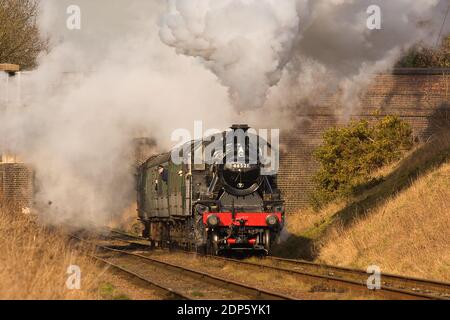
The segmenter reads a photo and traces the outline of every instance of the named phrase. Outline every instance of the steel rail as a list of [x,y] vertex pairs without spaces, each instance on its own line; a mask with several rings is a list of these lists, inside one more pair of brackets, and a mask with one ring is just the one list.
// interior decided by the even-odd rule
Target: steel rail
[[[140,275],[132,271],[122,267],[107,260],[95,255],[89,254],[88,256],[96,261],[98,261],[129,276],[130,276],[144,282],[149,285],[163,292],[166,292],[167,295],[179,300],[192,300],[189,297],[175,290],[166,287],[154,281]],[[70,233],[69,236],[78,241],[85,243],[91,244],[95,244]]]
[[[179,252],[187,253],[209,258],[243,265],[288,273],[306,277],[312,280],[320,280],[346,287],[350,286],[355,289],[366,291],[370,291],[370,293],[396,298],[447,300],[450,289],[450,284],[442,282],[382,273],[381,275],[382,285],[380,289],[374,290],[368,289],[367,284],[368,273],[362,270],[316,263],[307,261],[281,258],[270,256],[264,258],[275,261],[309,268],[309,272],[296,270],[275,266],[209,255],[202,255],[191,251],[179,250]],[[142,237],[130,235],[126,233],[114,230],[110,231],[140,240],[145,240]],[[127,242],[133,244],[139,244],[141,243],[115,238],[118,240]],[[357,280],[349,279],[355,277],[359,278]]]
[[[137,258],[144,260],[154,266],[189,276],[189,277],[203,281],[212,285],[216,286],[250,296],[263,300],[296,300],[296,298],[262,289],[254,287],[234,281],[223,278],[177,265],[165,262],[145,256],[139,254],[108,247],[104,245],[97,244],[93,242],[85,240],[73,235],[70,236],[82,242],[94,245],[97,248],[114,253]],[[113,239],[117,240],[123,241],[119,239]]]
[[445,300],[445,298],[417,292],[413,292],[397,288],[383,287],[383,285],[380,289],[374,290],[370,290],[367,286],[366,282],[362,283],[361,282],[349,279],[338,278],[330,275],[322,275],[315,273],[295,270],[279,267],[257,263],[215,256],[202,256],[207,258],[211,258],[224,261],[261,269],[276,271],[298,276],[310,282],[323,282],[333,287],[338,287],[356,290],[356,291],[370,294],[390,299],[412,299],[435,300]]
[[[381,278],[382,284],[387,287],[413,291],[420,291],[431,295],[436,298],[435,293],[442,294],[444,299],[450,297],[450,283],[447,283],[434,280],[430,280],[412,277],[408,277],[386,273],[382,273]],[[337,277],[357,276],[362,283],[366,283],[368,273],[363,270],[338,266],[316,263],[302,260],[281,258],[272,256],[270,257],[266,257],[266,259],[281,263],[285,263],[293,265],[316,270],[320,270],[324,273]]]
[[92,258],[106,265],[126,274],[138,279],[163,292],[166,292],[167,296],[171,297],[177,300],[191,300],[191,298],[175,290],[166,287],[154,281],[140,275],[132,271],[97,256],[92,256]]

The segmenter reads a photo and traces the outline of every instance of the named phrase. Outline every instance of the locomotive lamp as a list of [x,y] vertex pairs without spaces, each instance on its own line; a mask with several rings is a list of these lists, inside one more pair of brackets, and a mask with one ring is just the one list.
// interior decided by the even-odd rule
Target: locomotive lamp
[[219,222],[219,218],[215,215],[210,215],[207,220],[207,221],[209,227],[214,227],[218,226]]
[[267,225],[273,227],[277,225],[278,225],[278,219],[277,217],[273,215],[269,215],[268,217],[267,215],[266,221]]

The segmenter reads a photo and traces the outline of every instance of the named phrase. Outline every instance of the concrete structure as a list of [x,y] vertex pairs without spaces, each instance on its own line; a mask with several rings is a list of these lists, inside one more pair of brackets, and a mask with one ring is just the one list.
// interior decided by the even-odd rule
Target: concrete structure
[[20,66],[15,64],[1,63],[0,66],[0,71],[11,73],[15,73],[20,71]]
[[[16,155],[11,153],[6,150],[0,150],[0,200],[2,203],[20,210],[31,206],[33,200],[34,190],[34,175],[32,170],[25,164],[21,163],[20,159]],[[12,64],[0,64],[0,108],[7,108],[14,104],[20,104],[20,66]]]
[[21,99],[21,77],[20,66],[13,64],[4,64],[0,63],[0,108],[5,108],[12,103],[20,103]]
[[[387,115],[397,115],[410,123],[417,138],[424,141],[434,133],[433,121],[439,118],[442,112],[450,112],[450,69],[399,69],[390,74],[378,74],[372,84],[361,98],[361,108],[354,110],[350,115],[350,119],[363,119],[374,120]],[[281,157],[279,180],[279,186],[287,202],[287,213],[293,213],[308,205],[309,197],[314,187],[312,178],[318,167],[313,158],[313,152],[321,144],[323,131],[330,127],[342,125],[348,122],[344,118],[337,116],[335,110],[340,108],[338,97],[324,94],[313,108],[308,108],[308,113],[299,111],[298,116],[299,121],[295,130],[281,133],[281,141],[285,150]]]
[[[14,64],[0,63],[0,108],[3,112],[5,108],[8,108],[12,105],[20,103],[20,72],[20,66]],[[16,155],[10,153],[5,150],[0,150],[0,163],[17,163],[18,159]]]

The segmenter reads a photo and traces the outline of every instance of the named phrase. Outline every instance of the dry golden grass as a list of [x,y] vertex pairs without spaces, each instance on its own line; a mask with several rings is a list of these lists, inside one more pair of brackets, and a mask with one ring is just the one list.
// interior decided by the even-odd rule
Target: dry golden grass
[[331,203],[321,210],[317,212],[311,208],[307,208],[300,210],[294,214],[286,216],[286,229],[290,234],[307,236],[309,234],[312,238],[313,236],[310,231],[323,225],[326,225],[330,218],[337,212],[345,207],[346,203],[344,202],[340,202],[336,203]]
[[115,218],[109,223],[109,227],[118,229],[127,232],[141,236],[143,228],[142,223],[137,220],[137,203],[133,202],[124,210],[123,210],[122,214]]
[[[33,217],[21,214],[13,214],[8,210],[0,208],[0,241],[2,248],[0,255],[0,299],[42,299],[46,300],[81,299],[100,299],[98,277],[102,271],[89,257],[70,247],[64,235],[38,225]],[[66,271],[70,265],[78,265],[81,269],[81,290],[69,290],[66,286],[66,282],[69,276]]]
[[379,265],[386,272],[450,281],[450,278],[450,155],[450,127],[448,123],[426,143],[419,146],[406,155],[404,159],[374,173],[374,177],[379,178],[380,183],[364,191],[345,202],[333,203],[319,212],[307,209],[288,217],[287,227],[290,237],[281,244],[277,254],[294,258],[315,259],[321,262],[364,268],[372,264]]
[[[287,231],[292,234],[301,235],[311,238],[315,238],[321,236],[321,231],[328,227],[331,222],[334,215],[338,212],[345,209],[347,205],[360,200],[367,196],[367,192],[360,195],[356,195],[349,199],[332,202],[327,205],[319,211],[316,211],[310,207],[302,209],[295,213],[287,217]],[[397,161],[382,168],[372,173],[371,177],[375,179],[384,179],[401,165],[401,161]],[[420,146],[418,146],[407,153],[405,157],[410,156],[420,148]]]
[[326,263],[365,268],[371,265],[379,265],[384,272],[401,274],[418,277],[450,281],[450,163],[446,163],[436,170],[429,173],[414,182],[412,186],[396,195],[382,205],[372,210],[366,217],[361,219],[345,230],[337,228],[328,237],[320,252],[318,260]]

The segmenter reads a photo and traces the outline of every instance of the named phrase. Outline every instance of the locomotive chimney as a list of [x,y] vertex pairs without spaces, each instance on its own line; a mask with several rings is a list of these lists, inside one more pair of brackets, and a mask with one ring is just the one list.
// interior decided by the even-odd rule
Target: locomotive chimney
[[233,124],[231,127],[232,130],[234,131],[239,130],[243,130],[245,132],[249,130],[250,129],[249,125],[245,124]]

